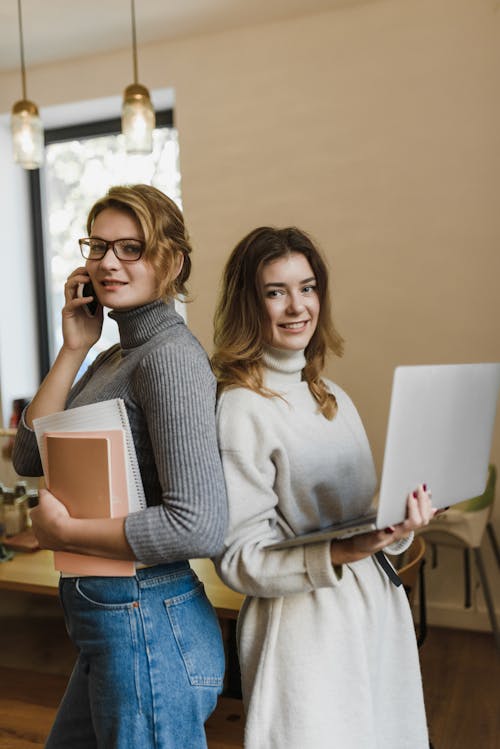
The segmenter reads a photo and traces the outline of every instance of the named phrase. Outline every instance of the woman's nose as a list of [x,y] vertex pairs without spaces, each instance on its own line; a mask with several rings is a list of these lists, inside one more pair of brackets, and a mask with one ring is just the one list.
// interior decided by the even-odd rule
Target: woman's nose
[[292,293],[289,297],[288,309],[291,313],[295,313],[300,312],[304,309],[304,302],[302,296],[298,293]]
[[102,267],[109,268],[115,268],[119,267],[119,262],[120,262],[113,251],[111,247],[109,247],[104,255],[100,260],[99,263]]

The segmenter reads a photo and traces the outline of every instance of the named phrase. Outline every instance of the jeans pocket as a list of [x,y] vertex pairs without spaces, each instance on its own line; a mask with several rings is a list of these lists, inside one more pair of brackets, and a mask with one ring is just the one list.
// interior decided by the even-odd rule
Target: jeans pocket
[[222,687],[225,665],[224,652],[220,627],[214,610],[207,598],[202,583],[198,582],[195,588],[183,594],[165,601],[165,605],[175,639],[190,682],[194,686]]
[[80,601],[95,607],[108,610],[119,610],[137,606],[138,594],[138,587],[135,578],[115,578],[84,577],[76,579],[74,586],[76,596]]

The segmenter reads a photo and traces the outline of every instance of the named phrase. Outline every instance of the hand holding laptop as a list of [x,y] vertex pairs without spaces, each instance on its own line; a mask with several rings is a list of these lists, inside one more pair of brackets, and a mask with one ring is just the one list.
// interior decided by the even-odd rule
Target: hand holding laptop
[[394,526],[390,526],[381,530],[376,530],[342,539],[332,539],[330,549],[332,564],[340,565],[357,561],[367,556],[372,555],[379,551],[407,536],[410,532],[427,525],[438,510],[432,506],[431,492],[425,484],[420,486],[411,494],[407,498],[407,516],[404,521]]
[[378,505],[376,511],[316,530],[306,532],[271,544],[268,548],[279,549],[334,539],[346,539],[356,535],[369,536],[372,530],[382,534],[390,524],[396,528],[408,522],[409,514],[404,498],[411,487],[427,480],[433,487],[435,507],[441,509],[482,493],[486,484],[500,380],[500,363],[407,366],[395,368]]

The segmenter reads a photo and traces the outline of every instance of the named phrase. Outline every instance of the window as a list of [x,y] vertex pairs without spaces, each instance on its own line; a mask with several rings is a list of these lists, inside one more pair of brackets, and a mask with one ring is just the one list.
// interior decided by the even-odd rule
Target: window
[[[173,125],[171,109],[157,113],[157,127],[154,133],[153,154],[145,156],[130,156],[125,153],[119,119],[45,131],[45,164],[42,170],[29,173],[33,214],[33,226],[38,300],[37,298],[40,378],[45,376],[62,342],[60,312],[64,302],[64,282],[71,270],[83,263],[76,240],[86,234],[85,221],[90,206],[113,184],[130,184],[140,182],[152,184],[167,194],[182,208],[180,186],[179,154],[177,132]],[[117,341],[117,326],[105,316],[102,336],[87,358],[82,371],[98,353]]]

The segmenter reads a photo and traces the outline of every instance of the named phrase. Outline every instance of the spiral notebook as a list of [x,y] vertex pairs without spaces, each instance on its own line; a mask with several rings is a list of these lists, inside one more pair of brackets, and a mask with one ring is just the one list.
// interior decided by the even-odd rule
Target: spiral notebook
[[123,429],[125,438],[126,458],[126,467],[129,502],[129,512],[135,512],[146,508],[146,501],[134,444],[127,412],[123,399],[112,399],[65,410],[32,420],[36,436],[44,474],[48,474],[46,447],[43,437],[44,433],[69,432],[94,432],[102,430],[110,430]]

